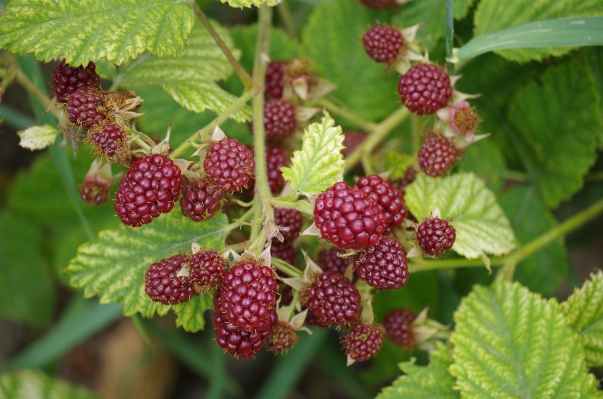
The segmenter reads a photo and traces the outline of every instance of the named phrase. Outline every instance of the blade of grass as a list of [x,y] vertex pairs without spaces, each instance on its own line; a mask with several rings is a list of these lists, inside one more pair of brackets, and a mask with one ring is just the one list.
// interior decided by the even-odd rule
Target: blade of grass
[[36,123],[35,119],[10,107],[0,104],[0,118],[4,118],[4,123],[11,126],[15,129],[22,130],[26,129],[31,126],[35,125]]

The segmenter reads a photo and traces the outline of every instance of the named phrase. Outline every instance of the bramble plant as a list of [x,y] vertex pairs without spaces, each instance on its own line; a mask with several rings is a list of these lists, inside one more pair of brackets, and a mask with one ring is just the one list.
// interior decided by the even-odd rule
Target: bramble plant
[[[5,123],[19,128],[20,146],[32,150],[49,149],[11,186],[0,221],[2,265],[9,277],[0,286],[0,315],[36,326],[49,325],[55,293],[44,263],[48,251],[59,281],[87,297],[120,304],[118,313],[131,317],[143,335],[168,336],[156,319],[174,313],[176,326],[191,334],[214,329],[209,344],[236,358],[254,358],[265,349],[284,356],[259,397],[288,397],[309,360],[330,334],[339,335],[339,348],[348,359],[328,363],[355,397],[402,398],[580,398],[601,397],[593,368],[603,367],[603,273],[595,270],[581,287],[569,262],[564,236],[603,212],[597,160],[603,145],[603,51],[603,19],[603,3],[596,0],[495,1],[449,0],[384,1],[224,0],[233,16],[243,8],[257,9],[257,24],[228,26],[210,18],[211,2],[151,0],[63,1],[11,0],[0,17],[0,94],[13,83],[27,90],[37,120],[35,124],[9,106],[0,108]],[[36,385],[92,398],[94,394],[61,384],[36,371],[10,371],[43,365],[18,356],[0,377],[0,397],[17,397],[19,390]],[[560,298],[558,288],[568,278],[576,288],[573,294]],[[56,61],[54,72],[43,74],[42,65]],[[213,397],[227,394],[223,378]],[[27,290],[10,281],[30,280]]]

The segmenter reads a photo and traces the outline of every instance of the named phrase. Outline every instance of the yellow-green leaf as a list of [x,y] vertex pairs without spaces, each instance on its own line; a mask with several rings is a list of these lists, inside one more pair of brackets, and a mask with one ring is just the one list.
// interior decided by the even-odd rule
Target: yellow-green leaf
[[97,399],[101,398],[94,393],[83,388],[74,386],[58,379],[52,378],[40,371],[34,370],[21,370],[10,373],[0,375],[0,399],[64,399]]
[[54,143],[59,132],[57,129],[49,125],[45,125],[41,126],[33,126],[27,129],[16,132],[20,138],[19,146],[32,150],[38,150],[43,149]]
[[212,295],[208,294],[206,295],[199,295],[184,303],[180,304],[174,306],[174,310],[177,315],[176,324],[178,327],[182,327],[189,332],[197,332],[204,329],[205,326],[204,311],[213,308],[213,304]]

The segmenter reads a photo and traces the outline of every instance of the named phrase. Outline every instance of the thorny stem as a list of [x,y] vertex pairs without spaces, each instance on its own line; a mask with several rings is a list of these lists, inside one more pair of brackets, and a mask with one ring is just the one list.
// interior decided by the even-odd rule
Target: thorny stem
[[314,208],[309,202],[303,200],[295,201],[295,202],[276,200],[278,199],[272,199],[270,203],[275,208],[280,208],[295,209],[303,213],[312,217],[313,216]]
[[372,122],[365,120],[359,116],[353,111],[349,109],[344,106],[337,105],[331,101],[326,99],[321,99],[312,105],[323,107],[334,114],[342,117],[357,125],[364,130],[368,132],[374,130],[378,125]]
[[416,159],[420,150],[421,144],[421,139],[422,135],[421,128],[422,125],[419,117],[413,115],[411,118],[412,130],[412,142],[413,154]]
[[221,49],[233,67],[246,88],[250,88],[253,83],[251,78],[247,72],[243,68],[226,45],[197,4],[195,0],[188,0],[188,2],[196,16],[204,26]]
[[[565,235],[589,221],[603,211],[603,198],[589,207],[575,215],[523,246],[518,248],[506,256],[490,258],[491,266],[511,265],[515,265],[560,237]],[[438,269],[446,269],[464,267],[478,267],[485,264],[481,259],[464,259],[453,259],[433,260],[429,261],[423,260],[412,260],[409,266],[411,272]],[[509,270],[512,266],[508,266]]]
[[253,95],[253,90],[247,90],[225,110],[206,126],[195,133],[173,151],[169,156],[172,160],[180,156],[197,140],[203,136],[203,134],[221,124],[233,113],[243,106]]
[[125,129],[128,134],[132,135],[132,137],[134,137],[133,143],[134,142],[140,146],[144,151],[150,154],[152,150],[152,148],[150,144],[145,141],[143,137],[141,137],[141,133],[135,130],[130,128],[131,127],[124,126],[123,128]]
[[[51,106],[51,99],[41,90],[27,77],[23,71],[19,69],[16,74],[16,81],[28,91],[32,95],[47,109]],[[50,112],[55,116],[58,121],[61,121],[63,117],[61,112],[57,109],[51,109]]]
[[278,258],[272,258],[271,263],[274,266],[278,269],[285,273],[294,278],[301,278],[303,277],[303,273],[298,269],[294,266]]

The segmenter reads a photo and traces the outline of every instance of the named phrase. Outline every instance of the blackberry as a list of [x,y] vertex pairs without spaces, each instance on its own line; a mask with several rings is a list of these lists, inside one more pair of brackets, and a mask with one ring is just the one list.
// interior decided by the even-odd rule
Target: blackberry
[[79,88],[85,86],[91,86],[97,88],[100,83],[100,78],[95,69],[95,65],[93,62],[89,62],[87,66],[72,67],[65,63],[64,59],[55,69],[52,82],[52,86],[58,101],[66,103],[71,95]]
[[272,334],[266,342],[268,346],[269,350],[275,353],[280,353],[284,352],[294,345],[299,342],[299,338],[295,332],[290,326],[286,324],[278,323],[273,327]]
[[[294,247],[288,242],[284,242],[282,243],[277,241],[273,241],[271,245],[271,256],[277,258],[281,259],[290,264],[294,265],[296,260],[296,252]],[[276,271],[279,275],[284,273],[279,270]]]
[[316,263],[321,267],[323,271],[335,271],[339,273],[344,274],[348,266],[351,262],[350,258],[346,258],[338,256],[338,254],[343,256],[346,252],[339,249],[334,248],[330,248],[321,251],[318,256]]
[[130,169],[119,183],[114,208],[123,223],[133,227],[137,227],[150,222],[161,214],[170,212],[173,208],[174,202],[178,200],[183,179],[180,170],[171,159],[159,154],[154,154],[140,159],[133,163]]
[[436,217],[434,218],[427,218],[421,223],[417,229],[416,234],[419,245],[425,253],[433,257],[440,257],[448,250],[452,248],[456,238],[456,233],[454,227],[449,225],[448,221]]
[[279,99],[272,99],[267,101],[264,106],[264,123],[266,140],[273,141],[281,140],[292,135],[295,129],[296,124],[295,115],[295,109],[292,103]]
[[99,205],[108,201],[110,197],[110,192],[111,184],[105,179],[88,176],[84,178],[84,183],[77,186],[80,193],[80,197],[86,204],[94,206]]
[[288,62],[280,60],[281,61],[272,61],[268,63],[265,76],[265,80],[264,91],[266,99],[278,99],[282,98],[283,94],[284,84],[283,79],[285,74],[284,69]]
[[371,175],[360,178],[354,187],[363,191],[379,205],[385,216],[385,229],[384,234],[392,233],[394,228],[400,226],[408,214],[408,210],[402,201],[403,195],[401,191],[393,187],[389,182],[384,180],[376,174]]
[[394,239],[382,237],[376,245],[367,248],[354,258],[354,268],[356,273],[361,280],[365,281],[371,286],[381,290],[392,290],[402,288],[408,281],[409,275],[406,256],[400,243]]
[[69,97],[66,109],[67,115],[71,122],[80,126],[85,130],[89,130],[94,127],[103,123],[107,120],[104,104],[105,96],[102,92],[98,91],[96,87],[92,86],[83,86],[79,88]]
[[365,140],[367,136],[363,133],[358,131],[343,131],[344,137],[343,146],[346,147],[341,150],[342,155],[346,158],[349,157],[352,152]]
[[200,291],[206,293],[211,289],[221,284],[223,276],[226,270],[226,263],[220,254],[212,250],[207,251],[203,250],[192,255],[189,266],[190,272],[190,278],[197,286]]
[[435,177],[441,176],[450,170],[456,161],[458,152],[451,141],[444,137],[439,135],[427,136],[421,147],[418,154],[418,160],[419,166],[423,172],[430,176]]
[[231,323],[226,320],[223,315],[216,312],[212,318],[214,326],[214,332],[216,336],[216,342],[218,346],[224,349],[233,356],[237,358],[246,358],[254,356],[260,351],[264,343],[266,331],[248,332],[239,330]]
[[392,27],[381,25],[377,25],[368,29],[363,35],[362,42],[369,57],[378,62],[392,62],[397,58],[404,45],[404,40],[400,31]]
[[315,313],[309,309],[308,310],[304,323],[305,323],[305,325],[317,327],[322,328],[328,328],[331,323],[319,320],[319,316]]
[[196,222],[212,218],[216,212],[220,209],[223,192],[218,188],[209,184],[206,180],[199,179],[190,182],[182,187],[180,203],[182,214]]
[[293,294],[292,287],[288,285],[284,285],[280,294],[280,305],[281,307],[290,305],[293,299]]
[[233,266],[223,277],[223,283],[221,288],[223,307],[226,318],[239,330],[251,332],[265,330],[273,324],[271,317],[275,308],[277,292],[277,285],[270,267],[262,266],[250,261],[243,261]]
[[306,288],[302,294],[304,307],[305,306],[315,314],[318,323],[337,324],[342,324],[353,323],[358,320],[360,308],[360,294],[354,285],[343,275],[334,271],[327,271],[318,275],[315,281]]
[[[285,185],[285,181],[282,175],[281,168],[286,165],[287,159],[286,157],[280,148],[271,146],[265,146],[265,156],[267,172],[268,182],[270,190],[273,194],[280,192]],[[247,186],[247,190],[252,194],[255,186],[255,180],[253,177]],[[249,146],[248,147],[253,153],[253,148]]]
[[412,67],[400,78],[398,90],[404,104],[410,111],[418,115],[432,114],[444,107],[452,96],[453,92],[449,76],[443,69],[435,65],[421,63]]
[[383,341],[384,329],[380,324],[356,323],[351,329],[341,340],[346,355],[358,362],[365,361],[373,357],[375,357],[381,348]]
[[234,139],[223,139],[212,144],[208,150],[204,162],[204,170],[207,178],[210,183],[224,191],[231,192],[238,191],[247,185],[253,177],[255,165],[253,158],[253,153],[247,148]]
[[190,299],[195,293],[193,283],[189,277],[177,275],[182,268],[186,266],[188,260],[186,256],[179,254],[152,264],[146,273],[145,278],[145,292],[153,301],[165,304],[176,304],[184,302]]
[[129,146],[126,139],[127,137],[123,129],[118,124],[102,124],[104,125],[99,125],[89,131],[89,137],[85,141],[92,143],[94,147],[94,152],[100,156],[114,162],[120,162],[126,160],[129,156],[128,152]]
[[395,7],[399,4],[394,0],[361,0],[359,1],[367,7],[372,9],[383,10],[390,8]]
[[302,213],[294,209],[278,208],[274,210],[274,216],[276,225],[280,227],[288,227],[288,230],[281,230],[284,241],[291,241],[298,237],[301,231],[303,219]]
[[322,237],[328,239],[338,247],[346,249],[357,249],[376,244],[385,229],[385,215],[378,204],[361,190],[351,188],[344,182],[338,182],[317,197],[314,209],[315,224],[320,229]]
[[395,344],[409,351],[416,348],[416,340],[413,331],[412,324],[417,316],[407,308],[389,311],[384,317],[383,324],[385,331],[385,336]]

